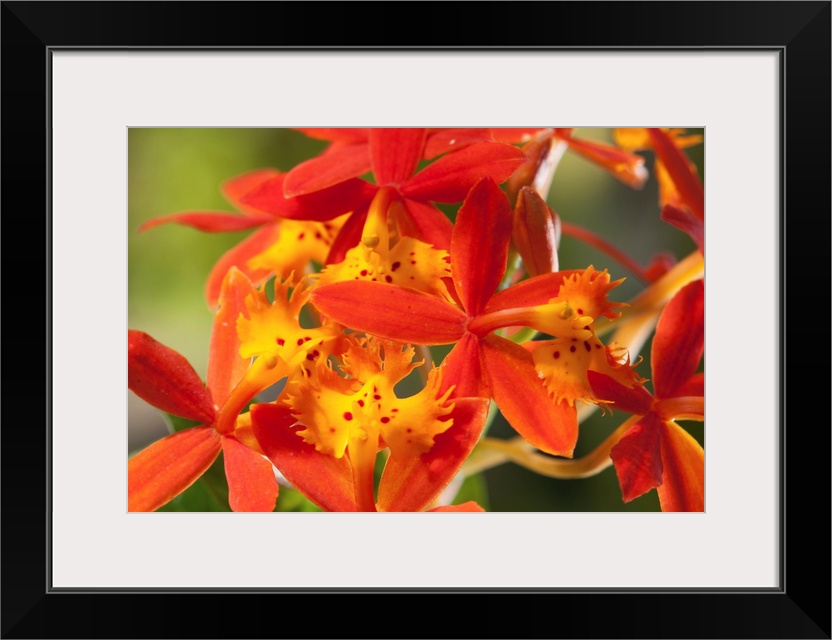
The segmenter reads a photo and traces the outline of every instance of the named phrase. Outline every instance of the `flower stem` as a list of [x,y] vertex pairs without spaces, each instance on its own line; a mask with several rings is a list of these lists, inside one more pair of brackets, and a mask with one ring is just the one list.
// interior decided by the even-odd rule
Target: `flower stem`
[[574,479],[591,477],[611,466],[610,450],[641,416],[633,416],[623,423],[595,449],[585,456],[571,460],[551,458],[535,451],[521,438],[506,440],[485,437],[479,443],[476,448],[482,451],[482,455],[474,456],[462,467],[466,475],[471,475],[509,461],[544,476],[561,479]]

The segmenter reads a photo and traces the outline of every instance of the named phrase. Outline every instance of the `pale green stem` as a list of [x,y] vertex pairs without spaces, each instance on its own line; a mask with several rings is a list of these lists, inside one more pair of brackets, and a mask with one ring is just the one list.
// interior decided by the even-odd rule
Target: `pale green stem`
[[510,461],[541,475],[561,479],[574,479],[590,477],[596,475],[611,465],[610,451],[641,416],[633,416],[623,423],[595,449],[585,456],[573,460],[552,458],[532,450],[522,438],[503,440],[485,437],[476,446],[483,453],[470,457],[463,467],[464,475],[471,475],[506,462]]

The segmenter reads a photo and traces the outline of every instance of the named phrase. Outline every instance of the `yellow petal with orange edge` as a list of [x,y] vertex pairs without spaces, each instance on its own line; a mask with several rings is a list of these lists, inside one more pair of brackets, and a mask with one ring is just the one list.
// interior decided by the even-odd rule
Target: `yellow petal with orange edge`
[[533,357],[536,371],[543,381],[550,395],[555,402],[565,401],[572,407],[579,401],[586,404],[603,404],[604,399],[596,396],[588,380],[587,371],[591,370],[607,375],[623,386],[630,388],[643,382],[630,365],[625,350],[605,346],[594,334],[590,339],[581,341],[576,339],[559,339],[534,343]]
[[278,239],[269,248],[249,259],[246,265],[251,269],[263,269],[271,272],[281,279],[287,278],[292,272],[304,273],[310,261],[324,264],[335,237],[347,216],[342,216],[331,221],[323,222],[290,220],[286,219],[280,221]]
[[431,245],[409,237],[403,237],[388,251],[379,251],[364,244],[360,244],[349,250],[343,262],[325,267],[315,280],[316,285],[324,285],[342,281],[361,280],[392,284],[413,289],[448,299],[448,294],[442,278],[450,275],[447,251],[435,249]]
[[306,291],[302,283],[295,287],[290,296],[289,291],[293,281],[289,279],[280,284],[275,280],[274,302],[270,304],[265,293],[265,286],[246,299],[247,314],[241,314],[237,320],[237,330],[240,340],[240,356],[245,357],[278,357],[291,366],[299,364],[306,358],[316,361],[329,355],[326,346],[341,334],[335,327],[305,328],[301,327],[298,319],[300,311],[307,298]]
[[360,339],[349,336],[349,345],[342,357],[343,364],[342,370],[356,379],[365,381],[375,376],[383,375],[388,384],[392,386],[407,376],[416,367],[421,365],[424,361],[413,363],[412,360],[415,354],[415,349],[409,345],[374,337]]
[[[357,379],[340,378],[329,366],[319,365],[316,378],[292,381],[286,401],[304,428],[297,432],[304,441],[315,446],[316,451],[341,458],[352,439],[377,441],[379,437],[398,455],[420,455],[431,448],[435,436],[450,428],[452,421],[439,421],[453,410],[453,404],[446,403],[453,387],[440,394],[442,372],[433,370],[424,389],[412,397],[401,399],[394,394],[394,385],[415,366],[408,364],[414,353],[412,348],[386,341],[380,346],[371,340],[369,355],[361,356],[362,348],[358,342],[352,345],[345,359],[345,372],[362,375]],[[379,346],[384,347],[384,361],[379,358]]]
[[286,401],[303,427],[295,432],[308,444],[313,445],[318,452],[338,458],[343,456],[354,427],[359,423],[356,419],[356,406],[362,387],[358,381],[342,378],[328,366],[318,365],[317,375],[313,378],[299,379],[290,383]]
[[557,300],[567,302],[578,316],[589,316],[596,319],[602,316],[614,319],[618,314],[614,308],[626,306],[622,303],[608,302],[607,297],[609,291],[621,284],[623,279],[612,281],[607,270],[600,272],[590,265],[588,268],[564,280],[557,295]]
[[397,456],[418,456],[429,451],[432,447],[436,436],[448,430],[453,425],[453,419],[441,420],[453,411],[454,403],[448,403],[448,399],[453,390],[451,386],[444,394],[438,395],[441,387],[442,369],[434,368],[430,373],[425,387],[417,394],[408,398],[394,400],[385,407],[380,418],[382,434],[392,453]]

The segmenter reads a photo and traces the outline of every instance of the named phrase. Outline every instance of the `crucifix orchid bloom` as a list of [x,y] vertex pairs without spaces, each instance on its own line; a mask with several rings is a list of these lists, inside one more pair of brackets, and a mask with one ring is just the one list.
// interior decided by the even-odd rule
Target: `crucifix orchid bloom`
[[642,387],[626,388],[602,372],[589,371],[589,380],[593,390],[610,400],[612,407],[640,417],[611,450],[611,455],[626,503],[657,487],[662,511],[704,511],[704,451],[697,441],[674,421],[681,419],[704,420],[704,375],[697,372],[704,348],[704,281],[698,280],[688,284],[677,293],[663,311],[656,328],[651,357],[653,376],[654,396]]
[[216,307],[221,285],[226,273],[233,267],[246,274],[256,285],[273,275],[285,280],[292,272],[302,274],[311,260],[322,264],[326,259],[345,219],[342,215],[364,207],[372,194],[371,186],[359,180],[351,180],[308,196],[282,202],[279,208],[263,211],[246,204],[243,197],[265,185],[281,184],[286,175],[272,169],[260,169],[228,180],[222,186],[223,195],[243,215],[211,211],[198,211],[159,216],[139,227],[142,232],[166,223],[178,223],[207,232],[232,232],[257,229],[253,234],[226,252],[213,267],[207,280],[205,294],[209,307]]
[[220,294],[220,306],[215,317],[210,347],[207,388],[184,356],[157,341],[144,332],[128,330],[128,387],[141,398],[165,412],[200,423],[200,425],[177,432],[154,443],[131,458],[128,463],[128,511],[153,511],[167,503],[193,484],[211,465],[222,450],[229,489],[229,502],[233,511],[273,511],[279,493],[271,464],[264,457],[247,421],[234,419],[220,422],[222,411],[249,367],[249,361],[240,356],[235,321],[244,308],[245,300],[255,292],[248,278],[238,270],[232,269],[226,274]]
[[[263,450],[286,478],[316,505],[329,511],[423,511],[452,479],[478,439],[483,427],[487,410],[487,401],[479,398],[448,400],[452,389],[441,391],[442,369],[432,369],[423,390],[405,399],[397,397],[393,387],[423,362],[411,364],[414,349],[389,341],[351,339],[343,358],[343,371],[350,377],[340,377],[328,363],[318,362],[316,376],[297,378],[288,385],[285,396],[273,404],[259,404],[252,407],[252,425]],[[389,455],[375,496],[374,472],[379,451],[389,448]]]
[[268,181],[244,197],[243,202],[262,211],[277,215],[296,198],[313,196],[323,190],[333,189],[371,170],[377,185],[365,184],[368,195],[365,206],[355,207],[335,241],[327,263],[344,260],[347,250],[359,244],[369,204],[378,189],[388,188],[397,194],[394,218],[400,235],[412,237],[444,250],[449,246],[452,223],[433,203],[454,203],[462,201],[473,184],[485,175],[501,184],[526,160],[523,151],[511,145],[495,142],[481,142],[443,156],[417,172],[425,145],[427,130],[416,128],[375,128],[367,130],[316,130],[319,136],[336,136],[335,140],[343,143],[297,166],[279,180]]
[[[359,281],[335,283],[315,288],[309,298],[322,313],[348,327],[388,339],[427,345],[457,343],[442,364],[448,384],[456,385],[457,395],[493,398],[511,425],[530,443],[546,453],[571,457],[578,435],[576,401],[601,402],[586,381],[586,368],[593,367],[630,386],[641,383],[622,354],[600,343],[592,330],[595,317],[614,315],[614,305],[606,302],[607,291],[615,286],[604,271],[562,272],[538,276],[495,294],[505,272],[513,216],[505,195],[493,181],[484,177],[472,189],[459,211],[451,242],[451,273],[458,304],[393,284]],[[543,363],[528,350],[495,333],[499,329],[513,326],[528,326],[563,340],[566,346],[541,344],[555,364]]]

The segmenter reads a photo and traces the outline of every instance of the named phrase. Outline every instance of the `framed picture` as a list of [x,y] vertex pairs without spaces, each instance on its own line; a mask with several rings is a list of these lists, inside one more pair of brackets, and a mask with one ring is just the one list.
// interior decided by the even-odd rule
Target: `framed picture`
[[[3,431],[3,637],[244,637],[274,633],[271,613],[255,620],[229,611],[227,595],[243,597],[247,608],[326,601],[328,615],[287,609],[311,635],[348,636],[357,604],[408,620],[408,633],[436,636],[436,622],[405,613],[408,600],[375,596],[472,595],[475,610],[488,606],[489,626],[466,622],[459,632],[472,635],[607,637],[830,637],[829,522],[829,434],[824,417],[820,430],[793,410],[829,392],[801,355],[788,359],[787,339],[807,318],[787,324],[787,310],[828,308],[828,293],[802,293],[829,264],[830,3],[487,3],[461,21],[474,5],[403,3],[395,37],[361,28],[373,5],[336,4],[318,7],[296,3],[4,3],[2,9],[5,234],[7,239],[7,336],[35,336],[36,354],[7,349],[6,427]],[[710,283],[705,308],[708,396],[705,512],[668,514],[511,511],[432,518],[402,514],[310,514],[128,513],[125,498],[127,280],[131,143],[139,131],[304,127],[521,127],[700,127],[706,140],[703,162]],[[801,385],[786,405],[786,363]],[[159,627],[159,611],[169,612],[177,628]],[[539,607],[570,614],[541,621]],[[170,175],[151,178],[141,185],[166,185]],[[802,261],[786,271],[788,253]]]

